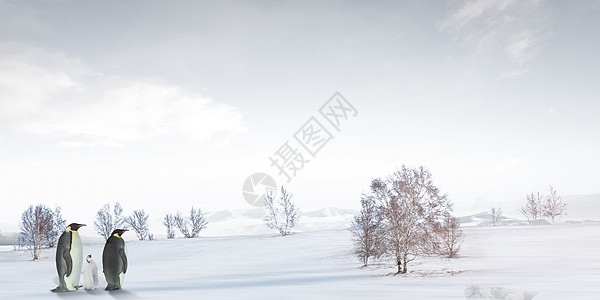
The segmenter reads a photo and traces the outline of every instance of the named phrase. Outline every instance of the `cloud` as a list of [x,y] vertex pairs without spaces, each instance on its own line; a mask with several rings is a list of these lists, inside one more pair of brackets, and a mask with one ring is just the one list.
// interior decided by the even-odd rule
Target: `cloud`
[[505,10],[514,4],[515,0],[478,0],[474,1],[469,1],[464,4],[461,8],[456,11],[443,23],[444,27],[463,26],[474,19],[475,19],[488,13],[496,13],[501,12]]
[[523,69],[519,69],[512,71],[502,72],[499,77],[501,79],[507,79],[521,76],[529,72],[529,69],[527,68],[521,68]]
[[503,172],[518,167],[520,163],[520,159],[518,158],[507,158],[497,163],[497,164],[493,169],[493,171],[498,172]]
[[523,32],[513,36],[511,40],[507,44],[505,47],[505,50],[509,58],[513,61],[521,65],[531,60],[538,54],[539,50],[536,39],[531,32]]
[[154,80],[142,80],[103,75],[90,71],[80,62],[68,58],[61,54],[41,51],[25,47],[21,49],[15,45],[1,45],[0,51],[0,124],[10,130],[37,136],[57,138],[59,147],[121,146],[134,141],[145,140],[167,135],[184,137],[199,142],[205,142],[217,137],[227,139],[246,131],[240,110],[233,106],[215,101],[179,86],[170,85]]
[[513,70],[501,71],[500,78],[506,78],[520,76],[527,73],[530,68],[529,63],[534,60],[541,51],[543,43],[551,34],[551,14],[537,1],[530,1],[477,0],[466,2],[456,9],[450,12],[446,18],[440,23],[440,29],[449,33],[460,46],[471,50],[472,58],[488,62],[495,60],[508,65]]

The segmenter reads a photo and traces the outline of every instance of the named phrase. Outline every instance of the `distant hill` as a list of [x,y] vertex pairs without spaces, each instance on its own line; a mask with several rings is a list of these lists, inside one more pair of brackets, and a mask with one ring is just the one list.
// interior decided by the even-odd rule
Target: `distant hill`
[[4,234],[0,233],[0,245],[13,245],[16,243],[18,234],[16,233],[8,233]]
[[[208,211],[204,214],[209,222],[206,229],[202,231],[201,236],[213,236],[276,233],[266,227],[263,221],[264,215],[264,208],[247,208],[249,209]],[[308,211],[301,211],[300,221],[295,231],[302,232],[319,230],[340,229],[349,228],[351,222],[356,211],[350,209],[331,207]],[[567,204],[567,215],[560,220],[561,223],[575,223],[593,221],[600,221],[600,193],[590,195],[579,195],[563,196],[562,198]],[[529,224],[519,212],[520,201],[506,201],[502,207],[504,212],[498,225],[502,226],[525,225]],[[482,212],[466,215],[459,218],[463,226],[491,226],[491,216],[485,208],[480,208]],[[12,245],[16,242],[17,234],[13,232],[0,232],[0,245]],[[164,227],[159,219],[150,224],[151,230],[157,238],[164,238]],[[92,243],[102,243],[103,239],[90,229],[81,234],[86,237],[86,241]],[[135,234],[129,234],[126,239],[135,239]],[[11,228],[7,225],[2,228]],[[543,224],[547,224],[546,220]]]
[[579,195],[565,196],[562,198],[565,203],[567,203],[567,215],[562,219],[567,220],[577,220],[575,221],[591,220],[600,221],[600,194],[594,194],[590,195]]
[[[600,194],[595,194],[591,195],[579,195],[563,196],[562,199],[567,205],[567,214],[560,219],[559,222],[564,223],[575,223],[600,221]],[[464,216],[459,218],[463,226],[492,226],[491,217],[490,212],[482,212],[475,214]],[[500,226],[523,225],[527,225],[528,223],[518,210],[520,209],[512,207],[507,213],[503,214],[498,224]],[[548,221],[544,220],[541,224],[550,224]]]
[[[250,208],[252,209],[234,210],[226,210],[207,212],[205,215],[209,223],[207,227],[203,232],[204,235],[235,235],[254,234],[273,233],[273,231],[267,228],[264,223],[265,212],[263,208]],[[327,207],[322,209],[309,211],[305,212],[301,211],[300,217],[300,221],[296,230],[300,232],[305,231],[332,229],[341,229],[348,228],[354,215],[355,211],[342,208]]]
[[[477,226],[492,226],[492,215],[488,212],[483,212],[467,216],[459,217],[462,226],[470,227]],[[502,226],[527,225],[529,223],[525,220],[521,220],[510,218],[505,216],[501,216],[499,221],[497,225]]]

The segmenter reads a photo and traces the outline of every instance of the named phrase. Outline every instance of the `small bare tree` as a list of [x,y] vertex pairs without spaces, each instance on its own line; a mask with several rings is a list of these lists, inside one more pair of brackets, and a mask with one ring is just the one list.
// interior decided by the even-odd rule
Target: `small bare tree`
[[492,207],[490,211],[492,221],[492,225],[495,226],[497,225],[500,219],[502,212],[503,212],[501,208],[499,207]]
[[21,218],[19,239],[30,252],[34,261],[35,260],[39,259],[44,246],[48,245],[48,238],[51,234],[53,222],[53,214],[52,210],[41,204],[35,206],[31,206],[23,212]]
[[435,232],[438,237],[438,250],[440,254],[449,258],[457,257],[461,247],[464,240],[463,232],[460,226],[460,220],[453,216],[447,215],[442,222],[437,224],[435,228]]
[[107,240],[111,235],[112,231],[118,228],[123,228],[123,225],[125,225],[125,220],[122,214],[123,210],[119,202],[115,202],[114,207],[111,209],[110,203],[106,203],[97,213],[96,217],[96,221],[94,221],[94,227],[97,233],[102,236]]
[[53,214],[53,222],[52,229],[51,233],[49,237],[48,244],[49,248],[53,248],[56,244],[57,243],[60,236],[64,231],[66,227],[66,220],[62,219],[61,208],[60,206],[56,206],[54,211]]
[[564,215],[566,215],[566,203],[562,202],[561,197],[557,193],[557,192],[553,186],[549,186],[549,194],[546,198],[543,207],[543,215],[550,218],[553,225],[557,221]]
[[207,223],[208,223],[199,207],[198,210],[194,210],[193,206],[190,211],[190,220],[192,236],[195,237],[199,235],[200,231],[206,228]]
[[384,239],[384,234],[382,226],[382,219],[373,197],[368,195],[363,195],[361,198],[361,209],[354,217],[351,226],[355,242],[355,248],[354,252],[362,262],[363,266],[367,266],[370,258],[378,258],[382,256],[385,250]]
[[[177,215],[175,217],[175,223],[178,228],[185,238],[193,238],[197,237],[199,233],[202,229],[206,228],[207,222],[200,208],[196,211],[193,206],[190,211],[190,217],[186,221],[178,211]],[[190,229],[187,227],[190,226]]]
[[173,239],[175,236],[175,226],[176,228],[175,216],[171,214],[166,214],[163,220],[163,224],[167,229],[167,238],[169,239]]
[[277,230],[282,236],[291,234],[291,230],[296,226],[299,219],[299,210],[296,204],[292,200],[293,194],[289,193],[282,185],[281,190],[281,196],[279,201],[275,202],[274,195],[273,193],[267,193],[265,201],[265,211],[266,215],[264,221],[268,228]]
[[148,214],[143,210],[134,210],[131,216],[125,218],[125,222],[131,227],[133,231],[135,231],[137,236],[139,240],[145,240],[149,235]]
[[538,192],[534,193],[526,195],[526,201],[521,208],[520,211],[527,219],[530,225],[538,225],[541,223],[543,216],[543,195]]

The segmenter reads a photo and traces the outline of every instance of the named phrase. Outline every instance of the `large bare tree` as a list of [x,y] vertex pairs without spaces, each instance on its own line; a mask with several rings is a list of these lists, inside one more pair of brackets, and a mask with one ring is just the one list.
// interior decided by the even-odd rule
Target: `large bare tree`
[[520,209],[521,214],[523,214],[527,219],[530,225],[538,225],[542,222],[543,216],[543,195],[538,192],[534,193],[531,193],[526,196],[526,200]]
[[399,273],[406,273],[409,262],[421,255],[435,253],[437,242],[434,230],[437,223],[451,212],[451,206],[446,195],[442,194],[433,182],[432,174],[423,167],[411,168],[404,166],[385,179],[373,179],[371,183],[371,191],[377,202],[383,215],[386,230],[386,252],[395,259]]
[[268,228],[277,230],[282,236],[291,234],[291,230],[296,226],[299,219],[299,210],[296,204],[292,200],[293,194],[289,193],[282,185],[281,190],[281,195],[278,201],[275,200],[274,193],[267,193],[265,201],[265,211],[266,215],[264,221]]
[[567,210],[566,205],[561,199],[556,190],[553,186],[549,186],[549,195],[545,199],[543,206],[543,215],[550,218],[553,225],[557,221],[564,215],[565,215]]
[[370,258],[378,258],[383,255],[385,250],[384,237],[384,230],[382,227],[382,217],[372,196],[363,194],[361,198],[361,209],[354,217],[351,226],[355,242],[355,248],[354,252],[362,262],[363,266],[367,266]]
[[32,256],[33,260],[39,259],[43,248],[49,244],[48,239],[51,234],[53,227],[53,211],[47,207],[41,204],[34,206],[30,205],[22,214],[21,221],[19,225],[20,228],[19,241],[25,247],[29,250]]

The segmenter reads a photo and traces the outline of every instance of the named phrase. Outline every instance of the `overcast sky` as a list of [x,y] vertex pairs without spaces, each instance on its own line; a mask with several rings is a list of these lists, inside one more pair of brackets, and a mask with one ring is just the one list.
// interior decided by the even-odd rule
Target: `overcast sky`
[[[432,171],[436,184],[454,203],[458,212],[519,200],[528,192],[545,190],[552,183],[562,195],[600,193],[597,174],[600,164],[600,84],[600,1],[376,1],[0,1],[0,200],[0,229],[16,225],[22,211],[30,204],[60,205],[67,220],[91,224],[95,213],[104,202],[120,201],[127,212],[144,207],[156,221],[166,212],[184,211],[193,205],[207,210],[252,208],[241,196],[242,181],[253,172],[267,172],[280,184],[287,184],[303,211],[331,206],[358,208],[360,194],[368,189],[370,178],[388,175],[402,165],[425,166]],[[333,138],[300,169],[290,183],[270,163],[271,158],[312,116],[328,128]],[[319,108],[338,90],[359,113],[346,119],[337,132],[319,113]]]

